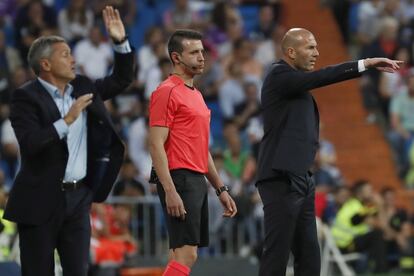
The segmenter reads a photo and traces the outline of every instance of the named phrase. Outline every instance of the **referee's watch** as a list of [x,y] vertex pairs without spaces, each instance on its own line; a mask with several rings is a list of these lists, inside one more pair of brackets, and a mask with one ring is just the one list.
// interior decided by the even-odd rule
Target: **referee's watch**
[[216,190],[216,195],[219,196],[220,196],[222,192],[227,191],[227,192],[229,191],[229,187],[227,186],[223,186],[217,189]]

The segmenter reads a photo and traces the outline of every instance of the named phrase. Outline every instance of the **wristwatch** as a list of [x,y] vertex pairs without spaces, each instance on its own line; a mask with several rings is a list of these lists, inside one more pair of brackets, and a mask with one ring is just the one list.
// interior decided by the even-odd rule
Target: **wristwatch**
[[227,186],[223,186],[217,189],[216,190],[216,195],[219,196],[220,196],[221,193],[225,191],[229,192],[227,191],[229,191],[229,187]]
[[119,45],[126,41],[128,39],[128,35],[125,35],[124,38],[123,38],[120,40],[113,40],[113,42],[115,45]]

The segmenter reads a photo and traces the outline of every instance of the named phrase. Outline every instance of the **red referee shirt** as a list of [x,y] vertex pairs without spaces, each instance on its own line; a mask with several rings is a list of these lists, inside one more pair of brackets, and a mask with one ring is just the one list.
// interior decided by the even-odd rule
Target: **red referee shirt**
[[209,137],[210,111],[207,107],[200,92],[195,88],[191,88],[185,85],[184,81],[176,75],[171,75],[164,81],[163,81],[151,95],[149,111],[149,122],[150,126],[159,126],[169,128],[169,135],[164,146],[166,151],[169,166],[169,170],[183,168],[188,169],[202,173],[208,173],[208,153]]

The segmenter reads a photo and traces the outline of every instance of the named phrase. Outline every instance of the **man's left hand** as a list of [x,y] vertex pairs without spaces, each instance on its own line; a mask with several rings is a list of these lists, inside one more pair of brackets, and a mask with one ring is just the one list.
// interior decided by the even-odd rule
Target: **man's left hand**
[[375,68],[380,71],[384,72],[393,73],[400,69],[400,65],[401,65],[405,62],[398,60],[393,60],[386,58],[382,58],[376,57],[378,58],[370,58],[364,59],[364,64],[366,68]]
[[225,191],[220,194],[219,199],[222,205],[223,205],[224,211],[223,216],[226,217],[233,217],[235,216],[237,212],[237,208],[235,203],[227,191]]
[[113,8],[112,6],[106,6],[103,10],[103,17],[105,24],[106,29],[109,35],[114,42],[122,41],[125,38],[126,34],[125,29],[118,10]]

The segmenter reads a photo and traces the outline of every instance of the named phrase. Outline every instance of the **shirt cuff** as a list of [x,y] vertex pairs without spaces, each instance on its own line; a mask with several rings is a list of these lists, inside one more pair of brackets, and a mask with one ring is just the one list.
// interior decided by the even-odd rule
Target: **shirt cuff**
[[131,48],[128,40],[124,41],[123,43],[119,44],[113,44],[113,47],[116,52],[123,54],[129,53],[131,52]]
[[64,120],[65,119],[60,119],[53,124],[60,138],[61,139],[62,139],[67,136],[69,131],[69,127],[68,126]]
[[362,59],[360,60],[358,60],[358,72],[363,72],[367,70],[367,69],[364,64],[364,60]]

